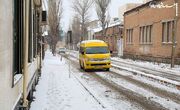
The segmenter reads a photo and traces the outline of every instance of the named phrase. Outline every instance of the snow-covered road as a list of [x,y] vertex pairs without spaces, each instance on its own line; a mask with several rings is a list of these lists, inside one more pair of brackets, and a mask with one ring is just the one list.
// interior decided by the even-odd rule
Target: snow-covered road
[[66,55],[67,59],[63,58],[62,62],[59,56],[52,56],[50,52],[46,52],[46,56],[42,70],[42,75],[40,79],[39,83],[36,88],[36,92],[34,94],[35,100],[36,101],[32,102],[30,110],[106,110],[153,110],[160,110],[158,109],[167,110],[180,110],[180,99],[179,101],[180,92],[176,88],[165,86],[151,80],[147,80],[147,79],[141,76],[135,75],[130,72],[113,68],[109,72],[101,71],[95,71],[85,72],[79,68],[78,60],[77,58]]
[[[145,77],[139,76],[133,73],[127,71],[115,69],[116,68],[111,68],[110,72],[97,71],[91,72],[85,72],[85,74],[82,70],[82,74],[79,74],[79,67],[78,60],[74,55],[70,55],[70,59],[74,62],[74,65],[77,70],[77,74],[75,75],[79,75],[79,78],[84,78],[90,87],[94,89],[98,95],[100,97],[105,101],[109,103],[105,106],[110,105],[110,110],[125,110],[134,109],[132,110],[138,109],[157,110],[161,109],[164,110],[179,110],[180,108],[180,104],[179,106],[180,101],[178,97],[179,97],[179,90],[177,90],[173,87],[169,87],[165,85],[161,85],[161,84],[152,80],[150,80]],[[76,74],[76,71],[72,72]],[[99,82],[100,84],[97,83]],[[100,88],[98,87],[101,86]]]
[[64,60],[60,61],[59,57],[54,57],[50,52],[46,52],[46,55],[43,68],[42,69],[42,75],[40,79],[39,83],[36,88],[36,92],[34,93],[35,101],[33,101],[31,105],[30,110],[103,110],[102,106],[98,104],[98,102],[86,91],[74,77],[69,78],[69,74],[68,65]]

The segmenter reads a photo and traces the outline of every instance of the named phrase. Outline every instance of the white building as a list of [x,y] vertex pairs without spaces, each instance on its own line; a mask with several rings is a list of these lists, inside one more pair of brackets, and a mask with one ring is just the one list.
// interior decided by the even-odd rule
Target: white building
[[90,22],[89,23],[87,28],[88,32],[88,40],[92,40],[93,38],[94,33],[94,29],[96,29],[100,27],[100,21],[99,20],[95,20]]

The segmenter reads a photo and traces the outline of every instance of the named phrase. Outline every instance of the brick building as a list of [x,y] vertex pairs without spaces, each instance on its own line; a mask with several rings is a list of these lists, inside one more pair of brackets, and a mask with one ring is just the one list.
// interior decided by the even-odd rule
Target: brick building
[[109,48],[112,53],[116,53],[118,49],[118,40],[120,40],[123,36],[123,25],[118,21],[119,22],[115,22],[111,24],[110,23],[110,27],[109,25],[106,32],[106,36],[104,38],[102,35],[102,31],[101,29],[97,29],[97,30],[94,34],[94,39],[104,40],[109,46]]
[[120,20],[124,20],[124,15],[123,17],[124,13],[125,12],[134,8],[141,5],[143,3],[128,3],[126,4],[125,4],[119,7],[118,12],[119,18]]
[[[144,59],[153,61],[155,60],[161,62],[170,62],[172,51],[172,38],[174,26],[175,10],[175,8],[151,8],[149,5],[150,2],[148,2],[144,4],[130,10],[124,13],[124,32],[125,36],[124,49],[124,56],[126,57],[130,57]],[[180,22],[178,19],[177,26],[177,34],[176,38],[177,44],[176,42],[175,56],[178,60],[180,57]],[[162,2],[166,5],[170,5],[174,4],[174,0],[154,0],[159,2],[158,3]],[[180,61],[176,60],[176,63],[180,63]],[[178,11],[180,12],[180,7]]]

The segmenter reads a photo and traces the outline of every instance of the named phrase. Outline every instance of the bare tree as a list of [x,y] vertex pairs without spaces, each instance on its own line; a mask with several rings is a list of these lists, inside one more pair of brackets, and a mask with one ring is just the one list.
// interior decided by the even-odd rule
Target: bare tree
[[102,36],[105,36],[106,34],[106,26],[107,28],[110,21],[110,17],[108,13],[107,12],[109,4],[110,6],[111,0],[95,0],[96,12],[99,19],[101,23],[102,31]]
[[48,0],[48,18],[49,32],[49,36],[51,40],[51,44],[50,44],[52,51],[53,55],[55,55],[56,47],[56,45],[59,39],[60,35],[60,28],[61,28],[60,26],[62,17],[63,9],[62,4],[62,0]]
[[90,16],[89,15],[89,11],[93,3],[93,0],[73,0],[73,6],[72,7],[76,13],[77,14],[78,14],[81,20],[81,41],[84,39],[86,31],[87,24],[89,20]]
[[81,21],[78,15],[75,15],[73,18],[71,26],[72,32],[72,37],[73,43],[74,45],[78,44],[78,41],[79,43],[81,39],[80,35],[81,37]]

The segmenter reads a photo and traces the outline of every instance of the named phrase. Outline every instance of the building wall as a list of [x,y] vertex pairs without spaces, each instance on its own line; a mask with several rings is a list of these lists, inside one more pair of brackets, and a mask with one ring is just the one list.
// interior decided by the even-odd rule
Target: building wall
[[100,21],[99,20],[95,20],[90,22],[89,21],[87,29],[88,33],[88,40],[92,40],[93,38],[94,33],[94,29],[98,28],[100,23]]
[[125,12],[138,6],[142,4],[139,3],[128,3],[119,7],[119,11],[118,12],[120,21],[121,20],[123,20],[124,11]]
[[116,48],[118,48],[117,41],[122,37],[123,29],[122,27],[120,28],[119,29],[120,25],[116,25],[108,28],[107,27],[106,37],[101,36],[101,30],[100,32],[96,32],[95,35],[94,33],[95,39],[103,40],[108,43],[108,44],[110,51],[114,53],[115,51],[116,53],[118,49]]
[[[14,9],[14,2],[9,0],[0,0],[0,31],[1,29],[0,34],[0,110],[13,110],[18,106],[16,106],[22,96],[23,78],[23,74],[16,74],[14,77],[13,64],[13,49],[14,49],[13,45],[14,39],[13,29]],[[37,54],[37,57],[32,59],[34,60],[33,61],[28,63],[28,71],[27,75],[28,75],[26,82],[27,80],[27,85],[25,85],[27,89],[26,89],[27,94],[26,94],[27,96],[29,92],[32,91],[32,86],[37,80],[38,74],[35,73],[37,73],[40,66],[40,56],[39,58]]]
[[88,23],[88,27],[91,29],[97,28],[99,25],[99,20],[96,20],[92,21]]
[[[125,34],[124,51],[127,54],[138,55],[142,55],[156,57],[166,58],[170,58],[171,56],[171,54],[172,44],[168,43],[162,43],[162,22],[164,21],[173,20],[175,15],[175,11],[174,8],[166,9],[149,8],[149,6],[145,6],[145,7],[126,13],[124,19],[125,23],[124,25],[125,29],[124,32]],[[152,44],[140,44],[140,26],[144,26],[145,25],[151,25],[153,26],[152,31]],[[128,28],[133,28],[133,43],[131,44],[127,44],[127,36],[126,29],[130,29]],[[176,57],[180,57],[180,31],[177,31],[177,42],[176,53]],[[164,0],[164,3],[167,4],[173,4],[174,2],[174,0]],[[178,21],[178,26],[177,30],[179,30],[180,28],[180,21]],[[179,11],[180,13],[180,9],[179,7]]]
[[16,101],[21,94],[22,92],[22,78],[16,84],[13,88],[12,85],[12,76],[13,74],[12,65],[13,67],[12,62],[13,62],[12,57],[13,47],[12,43],[13,37],[13,16],[13,1],[11,0],[0,0],[0,39],[0,109],[3,110],[11,110]]

